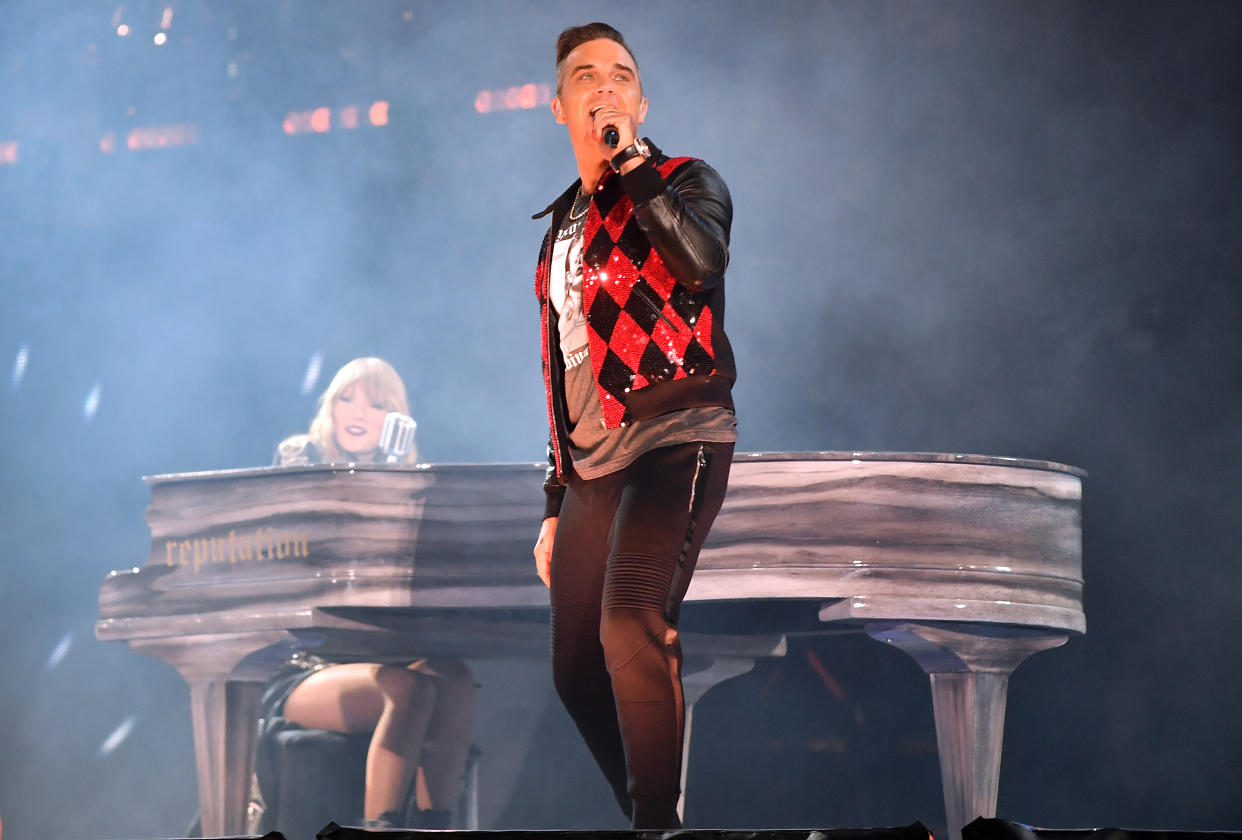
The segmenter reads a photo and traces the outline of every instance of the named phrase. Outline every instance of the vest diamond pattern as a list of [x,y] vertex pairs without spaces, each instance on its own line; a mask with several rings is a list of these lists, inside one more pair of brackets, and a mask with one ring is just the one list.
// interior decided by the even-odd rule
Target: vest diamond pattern
[[[585,229],[583,294],[591,362],[607,429],[627,424],[626,395],[651,383],[713,373],[714,361],[711,345],[712,314],[699,295],[678,285],[642,231],[632,211],[632,203],[615,176],[603,178],[588,213]],[[674,158],[657,167],[665,178],[692,158]]]

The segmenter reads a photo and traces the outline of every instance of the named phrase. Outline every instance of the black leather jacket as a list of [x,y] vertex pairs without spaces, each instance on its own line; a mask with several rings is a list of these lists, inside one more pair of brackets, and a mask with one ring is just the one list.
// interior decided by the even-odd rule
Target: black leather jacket
[[[716,405],[732,408],[730,390],[736,374],[733,354],[723,329],[724,309],[724,277],[729,258],[728,248],[733,209],[728,189],[720,175],[704,162],[694,159],[676,168],[666,180],[655,167],[669,159],[647,139],[653,157],[619,178],[621,185],[633,203],[633,215],[679,286],[704,296],[713,313],[712,338],[715,368],[711,375],[696,375],[655,383],[629,394],[628,406],[632,419],[639,420],[690,407]],[[544,517],[557,515],[564,492],[565,473],[572,468],[569,457],[566,412],[563,402],[563,373],[555,340],[555,319],[549,310],[548,382],[553,421],[548,447],[549,465],[544,485],[547,500]],[[558,199],[533,218],[551,215],[551,223],[541,251],[541,261],[548,259],[552,240],[580,187],[577,180]]]

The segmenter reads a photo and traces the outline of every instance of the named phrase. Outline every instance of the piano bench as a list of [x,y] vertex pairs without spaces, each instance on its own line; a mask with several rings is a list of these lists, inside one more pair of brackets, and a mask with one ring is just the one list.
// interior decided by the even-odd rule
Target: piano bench
[[[249,818],[250,830],[255,833],[277,830],[289,837],[312,837],[329,822],[341,824],[360,824],[362,815],[366,756],[371,737],[370,733],[347,734],[333,731],[302,728],[281,718],[261,722],[255,762],[255,780]],[[477,758],[481,751],[472,746],[467,762],[463,786],[453,818],[453,827],[477,831]],[[417,786],[412,784],[406,807],[407,816],[417,811]]]

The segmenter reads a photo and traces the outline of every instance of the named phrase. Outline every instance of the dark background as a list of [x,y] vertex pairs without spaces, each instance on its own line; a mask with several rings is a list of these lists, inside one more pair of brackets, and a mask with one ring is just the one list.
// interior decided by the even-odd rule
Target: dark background
[[[1088,634],[1022,665],[1011,681],[999,815],[1038,825],[1242,830],[1239,447],[1242,442],[1242,108],[1242,6],[1235,2],[516,2],[12,2],[0,8],[0,144],[17,142],[17,162],[0,166],[0,351],[13,365],[1,399],[4,571],[0,584],[0,817],[10,838],[166,836],[183,832],[196,810],[187,688],[168,666],[92,638],[98,588],[107,571],[141,564],[147,549],[142,475],[268,463],[277,439],[305,428],[330,373],[359,354],[389,358],[408,382],[426,461],[540,461],[546,436],[532,280],[543,224],[529,219],[577,175],[566,140],[546,108],[477,112],[478,92],[552,81],[553,39],[562,27],[602,17],[622,29],[634,48],[651,106],[645,132],[669,153],[705,157],[731,185],[735,206],[727,324],[738,359],[739,451],[879,450],[964,452],[1048,459],[1085,468],[1084,553]],[[697,708],[687,812],[698,826],[851,826],[943,821],[927,680],[912,661],[863,637],[837,636],[806,643],[711,692]],[[620,820],[540,672],[480,663],[484,828],[614,827]],[[133,127],[194,124],[195,144],[133,151],[124,142]],[[332,107],[333,131],[287,136],[280,127],[288,112]],[[339,108],[390,101],[389,125],[340,129]],[[153,44],[166,8],[174,9],[165,45]]]

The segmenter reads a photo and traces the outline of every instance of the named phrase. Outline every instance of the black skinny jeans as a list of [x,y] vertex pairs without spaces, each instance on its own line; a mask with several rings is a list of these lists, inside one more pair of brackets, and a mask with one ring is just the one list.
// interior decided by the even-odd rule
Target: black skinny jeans
[[682,656],[676,629],[679,610],[703,543],[724,499],[733,450],[732,443],[687,443],[650,450],[623,470],[587,482],[571,476],[559,516],[551,561],[551,616],[554,682],[559,695],[635,829],[676,828],[684,728],[684,704],[680,672]]

